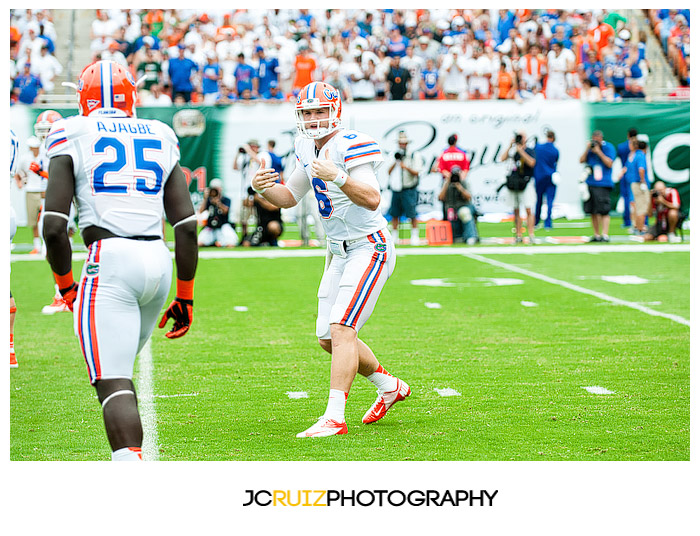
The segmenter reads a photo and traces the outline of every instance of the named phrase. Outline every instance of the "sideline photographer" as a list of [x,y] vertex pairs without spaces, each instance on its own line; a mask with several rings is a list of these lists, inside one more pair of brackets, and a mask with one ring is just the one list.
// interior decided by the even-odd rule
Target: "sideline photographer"
[[680,211],[681,203],[680,195],[675,188],[667,187],[663,181],[656,181],[651,192],[651,202],[648,212],[649,217],[656,213],[656,220],[655,225],[650,228],[648,233],[644,237],[645,241],[649,241],[656,240],[663,241],[663,236],[667,236],[667,241],[671,243],[677,243],[682,240],[676,233],[676,229],[681,225],[687,216],[687,214]]
[[515,132],[510,144],[506,151],[501,155],[500,162],[512,160],[512,166],[506,177],[505,187],[507,188],[508,196],[507,203],[513,208],[516,236],[515,243],[523,243],[521,209],[526,213],[525,222],[527,226],[530,244],[535,244],[534,225],[535,216],[533,210],[536,203],[536,193],[534,180],[532,180],[536,159],[535,151],[526,145],[528,135],[524,132]]
[[455,242],[463,241],[470,245],[480,242],[476,225],[477,211],[472,201],[472,197],[467,188],[466,181],[462,178],[463,170],[459,165],[454,165],[450,171],[450,176],[443,181],[443,185],[438,197],[443,204],[447,220],[451,223],[453,236]]
[[241,198],[242,202],[239,213],[238,220],[241,227],[242,236],[246,236],[248,228],[248,224],[255,218],[255,210],[253,197],[249,195],[248,191],[251,186],[252,180],[259,168],[272,168],[272,163],[270,155],[265,151],[260,151],[260,145],[257,140],[252,139],[238,148],[238,153],[234,156],[233,169],[241,172]]
[[580,158],[580,163],[586,164],[587,175],[586,182],[589,194],[588,198],[584,203],[584,211],[591,215],[594,235],[589,241],[594,242],[610,242],[608,233],[609,229],[611,204],[611,193],[614,185],[612,177],[612,167],[616,154],[615,146],[603,140],[603,131],[597,130],[593,132],[591,140],[588,142],[585,150]]
[[199,211],[200,214],[207,212],[207,220],[204,227],[200,232],[198,239],[199,246],[203,246],[232,247],[238,245],[238,237],[233,227],[229,222],[229,213],[231,205],[231,200],[227,197],[223,196],[223,182],[219,179],[213,179],[208,187],[205,191],[203,201]]
[[388,169],[388,173],[390,177],[395,168],[399,168],[399,180],[390,181],[392,196],[389,213],[392,219],[392,235],[395,244],[399,244],[399,226],[401,215],[411,219],[411,237],[410,242],[411,246],[419,245],[419,232],[416,208],[418,201],[418,186],[420,174],[424,166],[424,160],[420,154],[408,151],[410,140],[404,131],[399,131],[397,142],[399,147],[394,156],[394,161]]

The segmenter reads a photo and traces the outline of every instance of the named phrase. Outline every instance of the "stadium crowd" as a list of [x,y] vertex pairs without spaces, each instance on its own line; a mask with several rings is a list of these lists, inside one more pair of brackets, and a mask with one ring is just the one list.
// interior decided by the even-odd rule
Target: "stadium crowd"
[[[631,31],[621,13],[604,10],[476,10],[436,9],[395,10],[283,9],[249,10],[109,10],[97,10],[90,29],[92,60],[111,59],[127,67],[142,83],[140,97],[142,105],[166,105],[190,102],[224,104],[239,101],[280,101],[292,99],[307,82],[323,80],[341,89],[344,100],[426,99],[583,99],[587,101],[615,101],[625,98],[644,98],[647,73],[645,31]],[[52,91],[51,82],[63,67],[51,59],[56,38],[49,10],[11,10],[11,56],[12,100],[31,104],[42,91]],[[684,81],[689,84],[689,10],[648,10],[654,29]]]

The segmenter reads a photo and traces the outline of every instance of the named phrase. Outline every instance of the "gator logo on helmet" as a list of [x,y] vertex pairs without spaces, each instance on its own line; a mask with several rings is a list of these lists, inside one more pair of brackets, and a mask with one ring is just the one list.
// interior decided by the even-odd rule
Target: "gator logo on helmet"
[[328,89],[329,88],[325,88],[323,91],[325,97],[329,100],[333,100],[339,97],[337,91],[333,91]]

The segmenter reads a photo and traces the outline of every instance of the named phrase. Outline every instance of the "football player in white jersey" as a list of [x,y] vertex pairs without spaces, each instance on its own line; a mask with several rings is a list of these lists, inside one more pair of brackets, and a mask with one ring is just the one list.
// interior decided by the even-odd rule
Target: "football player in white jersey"
[[[152,333],[171,287],[172,259],[163,239],[163,211],[174,229],[177,274],[176,297],[160,320],[159,327],[164,327],[168,319],[174,319],[174,327],[165,335],[172,339],[187,333],[192,321],[193,289],[197,258],[196,217],[184,174],[179,165],[179,145],[172,129],[159,121],[138,119],[135,113],[136,90],[133,78],[124,68],[111,61],[99,61],[85,68],[78,82],[79,115],[54,122],[48,137],[49,177],[45,208],[44,236],[47,244],[47,257],[62,295],[73,311],[74,325],[87,366],[90,382],[95,386],[102,409],[113,460],[140,460],[143,434],[132,377],[135,358]],[[79,285],[73,280],[71,250],[66,224],[73,196],[78,210],[80,231],[88,250]]]
[[393,242],[379,208],[381,196],[376,171],[383,159],[379,145],[370,137],[358,131],[344,129],[341,125],[341,103],[338,91],[326,82],[311,82],[300,91],[296,105],[297,128],[300,134],[295,141],[296,167],[284,185],[276,182],[278,175],[272,168],[261,168],[252,180],[253,189],[279,208],[294,207],[310,189],[314,192],[327,238],[328,248],[324,273],[319,286],[316,334],[322,348],[332,355],[329,399],[325,412],[314,425],[296,437],[320,437],[348,433],[345,417],[345,404],[353,380],[358,372],[369,379],[377,388],[378,397],[362,419],[365,424],[379,421],[394,404],[410,395],[410,388],[405,382],[389,374],[380,364],[370,348],[358,337],[358,333],[373,311],[382,288],[393,271],[396,261]]
[[[17,368],[18,364],[15,353],[13,336],[16,311],[16,306],[15,301],[10,290],[10,368]],[[19,154],[19,142],[15,133],[10,129],[10,180],[13,179],[16,173]],[[10,205],[10,244],[12,241],[17,229],[15,209]]]
[[[61,114],[53,110],[45,110],[39,114],[34,125],[35,136],[40,142],[39,156],[37,164],[38,168],[37,173],[46,178],[48,178],[49,159],[47,153],[46,139],[54,122],[62,118]],[[56,284],[54,284],[55,288],[55,293],[51,304],[45,306],[41,309],[43,314],[54,314],[60,312],[71,312],[68,306],[62,297]],[[43,228],[44,208],[42,207],[38,224],[39,233],[43,236]],[[72,226],[73,216],[73,205],[71,205],[70,221],[67,224],[69,228],[69,238],[73,233]],[[46,254],[45,243],[41,249],[44,255]]]

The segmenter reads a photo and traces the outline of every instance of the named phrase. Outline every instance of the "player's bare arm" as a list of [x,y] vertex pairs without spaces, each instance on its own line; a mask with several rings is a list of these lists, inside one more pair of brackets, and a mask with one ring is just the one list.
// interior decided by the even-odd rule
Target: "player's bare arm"
[[175,240],[175,261],[177,269],[177,277],[181,280],[190,280],[194,278],[198,258],[197,233],[197,224],[194,209],[190,198],[185,176],[178,163],[173,169],[165,185],[163,193],[163,201],[166,217],[174,228]]
[[47,249],[47,259],[54,273],[60,275],[66,274],[72,270],[72,250],[68,234],[66,223],[69,219],[70,207],[73,196],[74,188],[73,162],[71,157],[63,155],[51,159],[49,166],[50,179],[48,184],[44,216],[44,226],[43,231]]
[[381,201],[381,196],[379,191],[372,186],[359,181],[353,180],[351,176],[337,168],[331,158],[327,148],[323,159],[317,159],[312,162],[311,169],[315,177],[317,177],[327,182],[336,182],[348,198],[357,205],[372,211],[377,209]]
[[279,174],[273,168],[261,168],[256,173],[251,182],[252,188],[267,201],[276,207],[281,208],[290,208],[296,205],[297,201],[287,186],[276,182],[279,178]]

